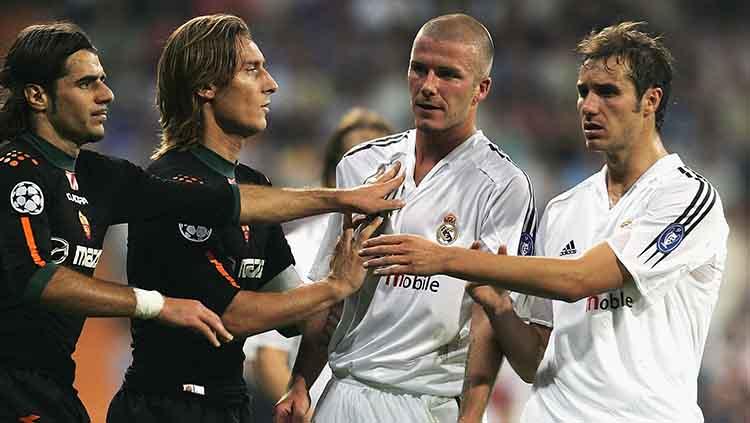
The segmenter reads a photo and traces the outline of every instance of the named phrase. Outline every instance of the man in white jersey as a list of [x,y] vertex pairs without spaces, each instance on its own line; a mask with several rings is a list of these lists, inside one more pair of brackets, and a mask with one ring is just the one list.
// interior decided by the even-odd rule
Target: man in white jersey
[[[447,273],[493,286],[470,285],[473,297],[482,304],[494,328],[496,340],[520,376],[534,381],[534,390],[523,414],[523,422],[703,422],[703,415],[696,403],[698,374],[712,311],[716,302],[725,262],[728,229],[719,195],[702,176],[685,166],[676,154],[667,154],[660,137],[672,79],[672,56],[659,39],[638,30],[639,23],[625,22],[590,34],[577,47],[583,59],[578,78],[578,109],[587,149],[603,153],[607,163],[600,172],[550,202],[541,223],[537,243],[540,253],[557,258],[516,258],[440,246],[426,240],[386,235],[365,244],[364,255],[384,256],[365,263],[367,267],[379,267],[377,275]],[[516,301],[516,313],[502,288],[558,301],[523,296]],[[554,325],[547,346],[544,331],[522,322],[518,315],[533,322]]]
[[[481,240],[485,248],[496,250],[501,242],[508,242],[514,253],[531,254],[536,220],[531,185],[525,174],[475,126],[477,107],[489,95],[493,45],[486,27],[466,14],[440,16],[425,23],[416,36],[411,53],[408,80],[416,129],[361,144],[347,153],[337,168],[337,186],[348,187],[373,178],[391,163],[401,162],[407,178],[395,195],[407,203],[402,211],[390,215],[383,224],[383,232],[420,234],[444,245],[469,247],[475,239]],[[359,295],[345,302],[342,317],[329,346],[329,362],[334,374],[318,404],[313,421],[329,423],[372,422],[456,422],[459,412],[459,403],[470,340],[474,351],[489,353],[493,344],[491,327],[485,313],[464,293],[464,281],[443,275],[426,278],[409,274],[397,277],[368,276]],[[277,420],[306,408],[306,385],[310,383],[295,374],[289,394],[276,408]],[[333,217],[311,277],[325,270],[339,231],[335,227],[338,217]],[[483,412],[490,388],[475,391],[463,401],[479,405]],[[491,388],[498,366],[483,366],[477,376]]]

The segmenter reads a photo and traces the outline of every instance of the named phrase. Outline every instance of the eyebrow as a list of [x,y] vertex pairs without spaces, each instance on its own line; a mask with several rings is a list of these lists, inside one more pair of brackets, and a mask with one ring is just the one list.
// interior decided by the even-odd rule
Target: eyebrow
[[93,82],[100,79],[105,79],[107,74],[103,73],[99,75],[86,75],[76,80],[75,83],[88,82]]

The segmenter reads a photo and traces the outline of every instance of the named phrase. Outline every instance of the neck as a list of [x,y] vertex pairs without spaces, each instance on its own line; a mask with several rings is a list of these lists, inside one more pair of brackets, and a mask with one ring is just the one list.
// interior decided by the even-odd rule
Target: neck
[[80,151],[80,146],[76,143],[60,135],[51,124],[48,120],[44,119],[45,120],[37,120],[36,119],[33,132],[39,137],[51,144],[66,154],[75,159],[78,155]]
[[431,163],[433,166],[470,137],[477,131],[472,121],[470,124],[460,126],[443,131],[425,131],[417,128],[416,133],[416,162],[419,167],[420,164]]
[[469,138],[476,130],[473,124],[468,125],[464,125],[460,128],[452,128],[446,131],[438,132],[417,129],[416,134],[414,180],[416,185],[419,185],[422,180],[436,164],[457,147]]
[[203,133],[200,141],[203,146],[211,150],[226,160],[233,163],[238,161],[240,152],[245,143],[248,138],[237,135],[229,134],[222,130],[210,114],[204,113],[205,116]]
[[605,152],[607,171],[607,188],[612,206],[615,205],[622,195],[629,190],[636,181],[652,166],[660,159],[668,154],[663,145],[658,133],[654,132],[646,137],[648,141],[639,143],[637,142],[632,143],[629,147],[619,151],[613,152]]

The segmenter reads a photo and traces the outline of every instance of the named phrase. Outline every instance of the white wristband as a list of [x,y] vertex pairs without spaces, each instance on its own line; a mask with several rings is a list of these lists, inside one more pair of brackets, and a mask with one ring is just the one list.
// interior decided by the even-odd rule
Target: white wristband
[[146,320],[156,318],[162,310],[165,301],[163,296],[159,292],[154,290],[150,291],[137,288],[133,288],[136,300],[136,307],[133,317]]

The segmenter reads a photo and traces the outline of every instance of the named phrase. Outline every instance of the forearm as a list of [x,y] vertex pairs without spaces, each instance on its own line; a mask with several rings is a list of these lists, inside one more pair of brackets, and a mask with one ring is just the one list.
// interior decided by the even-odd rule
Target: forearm
[[327,361],[327,345],[321,340],[325,338],[325,329],[326,321],[329,310],[327,310],[317,313],[305,323],[303,330],[303,334],[298,354],[294,364],[290,385],[298,385],[298,387],[303,387],[308,391],[319,375],[324,366]]
[[284,350],[271,347],[259,347],[257,352],[253,367],[256,384],[266,397],[274,403],[280,399],[286,392],[291,378],[291,370],[288,364],[289,352]]
[[624,279],[623,270],[616,257],[606,244],[599,244],[582,257],[574,260],[542,257],[520,257],[495,255],[478,251],[452,247],[446,247],[450,250],[445,252],[445,273],[458,278],[500,287],[509,290],[547,298],[557,299],[570,302],[611,290],[622,286]]
[[294,289],[278,293],[262,293],[250,291],[239,291],[221,317],[227,329],[235,335],[248,336],[268,330],[289,325],[304,320],[310,316],[328,308],[345,297],[347,292],[340,289],[325,278],[323,281],[303,285]]
[[494,340],[499,349],[501,354],[505,356],[513,369],[525,382],[530,383],[534,381],[537,370],[545,352],[551,330],[535,324],[527,324],[519,318],[513,309],[512,301],[508,295],[503,295],[500,304],[484,309],[494,332]]
[[65,312],[94,317],[133,317],[136,306],[136,299],[132,288],[123,285],[93,278],[61,266],[54,273],[41,294],[40,303],[49,308]]
[[486,314],[479,304],[474,304],[472,312],[469,351],[466,366],[461,405],[459,422],[463,423],[474,422],[481,422],[502,361],[502,354],[494,340],[492,327]]
[[341,198],[341,191],[329,189],[298,189],[278,188],[256,185],[240,185],[241,204],[240,221],[244,223],[280,223],[308,216],[338,211],[344,208]]

